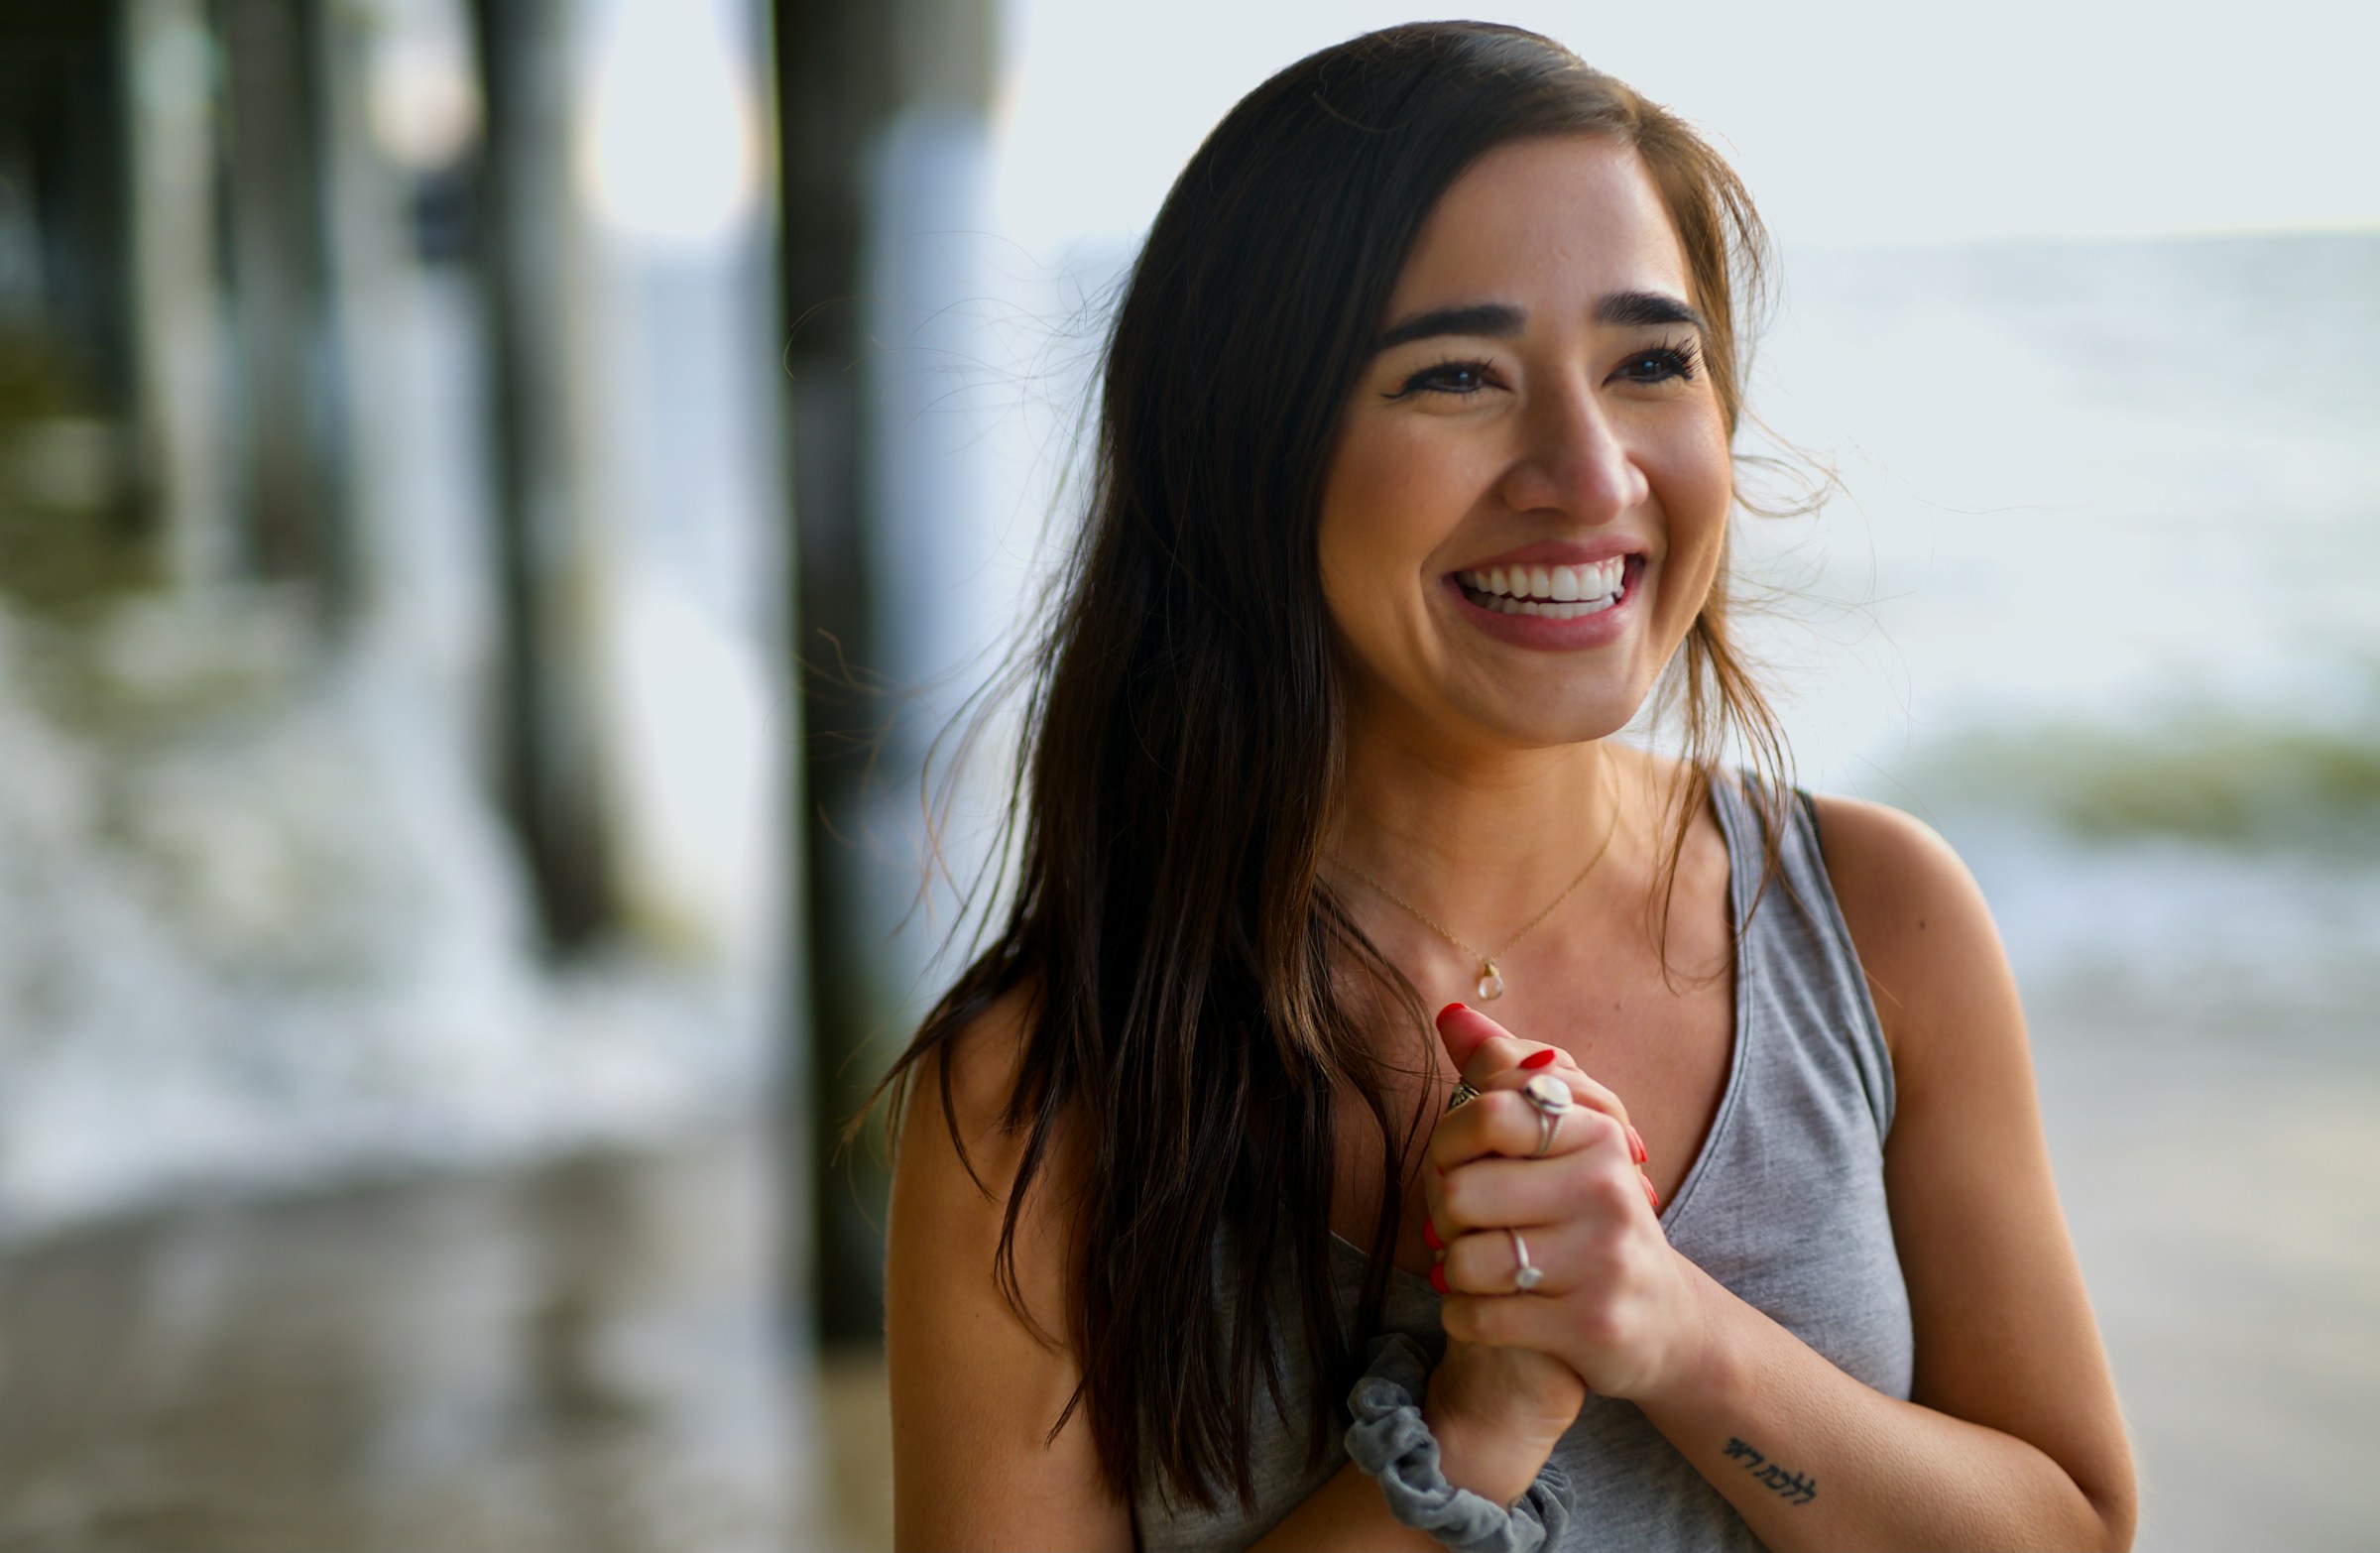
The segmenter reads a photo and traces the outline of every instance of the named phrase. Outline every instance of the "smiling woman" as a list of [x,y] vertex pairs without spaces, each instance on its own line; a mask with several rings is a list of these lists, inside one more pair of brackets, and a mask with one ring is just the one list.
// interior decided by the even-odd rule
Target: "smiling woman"
[[[2129,1542],[2133,1493],[2122,1429],[2042,1148],[2021,1016],[1987,912],[1956,857],[1891,811],[1792,790],[1771,717],[1726,647],[1725,581],[1745,307],[1762,244],[1741,186],[1681,122],[1538,36],[1469,23],[1373,33],[1300,61],[1251,93],[1216,129],[1166,200],[1129,284],[1107,357],[1097,478],[1080,551],[1032,657],[1013,906],[996,940],[937,1007],[888,1080],[899,1120],[889,1271],[898,1539],[907,1546],[1386,1547],[2116,1546]],[[1615,739],[1667,682],[1684,717],[1683,755],[1654,756]],[[1753,750],[1766,776],[1718,764],[1727,737]]]

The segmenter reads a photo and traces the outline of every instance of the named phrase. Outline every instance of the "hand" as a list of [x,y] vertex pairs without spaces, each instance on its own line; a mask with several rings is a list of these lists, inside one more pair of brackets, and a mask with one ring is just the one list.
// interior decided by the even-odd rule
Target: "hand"
[[[1518,1039],[1482,1014],[1457,1005],[1441,1013],[1438,1030],[1466,1080],[1482,1092],[1478,1100],[1445,1115],[1432,1135],[1424,1178],[1434,1239],[1446,1247],[1437,1277],[1447,1295],[1441,1317],[1451,1345],[1524,1351],[1558,1360],[1599,1393],[1642,1400],[1684,1376],[1695,1361],[1697,1287],[1661,1231],[1623,1105],[1558,1048]],[[1534,1158],[1542,1136],[1540,1114],[1518,1091],[1539,1072],[1566,1082],[1575,1099],[1544,1158]],[[1516,1229],[1543,1279],[1531,1293],[1514,1292]]]
[[[1546,1353],[1519,1346],[1490,1346],[1462,1339],[1450,1325],[1446,1354],[1432,1374],[1424,1411],[1442,1450],[1442,1465],[1450,1481],[1507,1504],[1524,1492],[1580,1410],[1588,1389],[1570,1365]],[[1442,1013],[1438,1026],[1459,1071],[1480,1040],[1452,1012]],[[1436,1169],[1424,1170],[1433,1221],[1430,1239],[1438,1247]]]

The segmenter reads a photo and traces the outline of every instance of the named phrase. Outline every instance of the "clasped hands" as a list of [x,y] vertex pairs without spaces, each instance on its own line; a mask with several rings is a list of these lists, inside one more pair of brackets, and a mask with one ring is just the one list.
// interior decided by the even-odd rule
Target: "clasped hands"
[[[1520,1039],[1478,1011],[1451,1004],[1436,1020],[1446,1051],[1480,1097],[1445,1114],[1425,1150],[1429,1240],[1440,1255],[1431,1280],[1445,1297],[1440,1317],[1450,1345],[1431,1386],[1432,1425],[1547,1449],[1576,1416],[1586,1391],[1640,1400],[1674,1380],[1693,1360],[1695,1281],[1658,1225],[1656,1192],[1640,1169],[1645,1153],[1618,1098],[1587,1075],[1561,1048]],[[1540,1073],[1567,1083],[1574,1100],[1542,1155],[1542,1114],[1520,1091]],[[1516,1231],[1541,1277],[1529,1292],[1516,1292]]]

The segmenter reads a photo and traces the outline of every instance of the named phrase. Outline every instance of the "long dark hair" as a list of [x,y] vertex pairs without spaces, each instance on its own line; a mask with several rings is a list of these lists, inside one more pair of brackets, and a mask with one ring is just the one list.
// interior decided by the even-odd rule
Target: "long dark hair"
[[[1342,775],[1342,699],[1318,574],[1316,521],[1336,426],[1422,221],[1452,181],[1488,150],[1521,138],[1593,133],[1636,148],[1683,239],[1713,380],[1731,434],[1740,411],[1739,300],[1757,287],[1764,242],[1748,197],[1726,166],[1679,120],[1543,37],[1507,27],[1461,23],[1394,27],[1312,55],[1259,85],[1219,124],[1175,182],[1131,271],[1107,348],[1087,523],[1025,675],[1029,691],[1012,833],[1015,896],[986,947],[929,1015],[885,1082],[898,1119],[921,1072],[940,1077],[943,1121],[959,1138],[944,1050],[1006,995],[1028,1004],[1005,1123],[1022,1139],[996,1273],[1021,1316],[1013,1244],[1020,1208],[1065,1132],[1087,1170],[1081,1193],[1062,1206],[1072,1230],[1065,1330],[1082,1381],[1050,1432],[1084,1406],[1104,1474],[1126,1494],[1148,1483],[1213,1509],[1227,1488],[1248,1503],[1258,1404],[1311,1419],[1310,1459],[1320,1461],[1349,1367],[1349,1332],[1375,1324],[1407,1183],[1400,1167],[1425,1119],[1391,1104],[1395,1073],[1432,1070],[1427,1020],[1412,986],[1377,953],[1319,876]],[[1716,588],[1672,673],[1695,774],[1729,734],[1781,767],[1774,723],[1726,641],[1724,590]],[[1359,1101],[1388,1162],[1358,1310],[1340,1309],[1328,1266],[1341,1096]],[[1284,1343],[1301,1340],[1327,1396],[1284,1396]],[[1671,870],[1703,793],[1675,794]],[[1411,1049],[1383,1055],[1381,1009],[1410,1024]],[[1384,996],[1354,1001],[1341,980],[1352,966]]]

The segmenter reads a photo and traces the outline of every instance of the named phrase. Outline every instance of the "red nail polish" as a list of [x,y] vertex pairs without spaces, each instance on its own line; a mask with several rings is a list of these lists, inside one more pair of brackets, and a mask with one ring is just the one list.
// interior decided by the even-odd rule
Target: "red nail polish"
[[1627,1129],[1627,1136],[1630,1146],[1632,1162],[1641,1165],[1648,1161],[1649,1155],[1637,1130],[1631,1124]]
[[1434,1227],[1434,1222],[1425,1218],[1424,1231],[1425,1244],[1433,1251],[1444,1251],[1444,1245]]
[[1516,1065],[1523,1069],[1537,1069],[1550,1065],[1558,1055],[1556,1049],[1549,1047],[1533,1053],[1523,1059]]
[[1451,1012],[1467,1010],[1467,1006],[1460,1002],[1452,1002],[1442,1008],[1434,1018],[1434,1022],[1441,1020]]
[[1645,1193],[1652,1208],[1657,1214],[1663,1205],[1657,1189],[1647,1176],[1640,1176]]
[[1450,1292],[1445,1273],[1443,1263],[1436,1263],[1430,1270],[1429,1279],[1434,1289],[1443,1296]]

